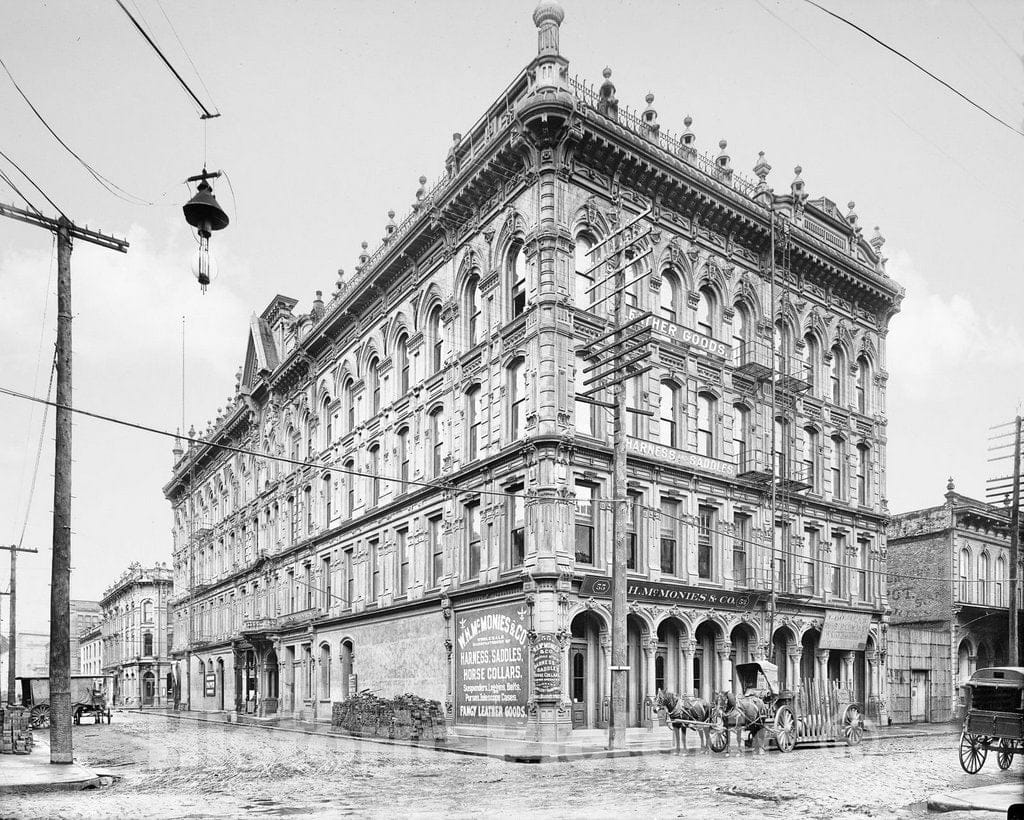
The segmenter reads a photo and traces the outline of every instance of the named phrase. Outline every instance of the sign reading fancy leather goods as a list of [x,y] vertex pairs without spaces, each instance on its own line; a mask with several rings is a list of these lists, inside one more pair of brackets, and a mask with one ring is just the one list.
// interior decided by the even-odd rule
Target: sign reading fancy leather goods
[[456,670],[456,723],[522,725],[527,719],[528,658],[527,609],[523,603],[457,612],[456,619],[456,644],[454,650]]
[[[752,608],[759,599],[758,593],[741,592],[630,579],[627,583],[627,600],[642,600],[660,603],[683,605],[697,605],[715,608],[746,610]],[[611,579],[597,576],[585,576],[580,591],[580,596],[611,597]]]
[[823,626],[818,646],[823,649],[850,650],[861,651],[865,649],[869,634],[872,617],[871,612],[856,612],[833,610],[826,610]]

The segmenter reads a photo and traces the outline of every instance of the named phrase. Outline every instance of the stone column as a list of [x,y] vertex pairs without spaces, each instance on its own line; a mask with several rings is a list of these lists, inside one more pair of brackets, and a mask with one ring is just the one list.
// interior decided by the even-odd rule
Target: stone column
[[654,699],[656,695],[655,686],[656,671],[655,666],[658,641],[656,636],[652,636],[643,642],[642,646],[646,670],[644,684],[644,697],[642,715],[642,725],[649,729],[653,729],[654,723]]
[[715,688],[719,691],[728,691],[731,687],[727,682],[730,677],[730,662],[731,644],[729,640],[724,638],[715,641],[715,653],[717,662]]
[[815,677],[820,680],[826,680],[828,673],[828,666],[830,650],[826,649],[815,650]]
[[611,677],[610,665],[611,661],[611,635],[609,631],[601,632],[600,639],[601,668],[600,707],[601,720],[606,726],[610,709]]
[[680,686],[680,694],[695,695],[699,697],[701,692],[694,692],[693,686],[694,670],[694,658],[697,645],[695,641],[690,640],[681,643],[681,650],[683,657],[683,679]]
[[799,643],[791,642],[787,648],[787,663],[788,667],[787,680],[787,688],[795,693],[800,686],[800,662],[802,655],[802,648]]
[[854,681],[853,669],[854,669],[854,651],[845,651],[842,655],[842,686],[846,688],[853,689]]

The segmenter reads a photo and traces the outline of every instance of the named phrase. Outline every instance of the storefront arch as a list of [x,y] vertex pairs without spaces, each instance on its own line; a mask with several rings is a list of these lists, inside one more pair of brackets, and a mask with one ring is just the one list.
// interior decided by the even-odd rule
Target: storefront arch
[[753,660],[756,652],[757,642],[757,633],[750,624],[743,622],[735,626],[730,633],[731,650],[730,655],[730,673],[731,677],[729,688],[739,695],[741,689],[738,675],[736,671],[736,666]]
[[796,634],[792,628],[787,625],[782,625],[775,630],[772,637],[772,651],[773,661],[778,668],[779,682],[780,689],[796,688],[799,671],[797,667],[797,649],[800,645]]
[[573,728],[606,728],[609,705],[608,698],[610,683],[608,668],[610,661],[608,624],[597,612],[588,609],[579,612],[571,619],[568,665],[568,688],[571,705],[571,719]]
[[687,694],[692,691],[692,663],[691,634],[688,625],[680,619],[672,616],[665,618],[658,623],[656,633],[658,645],[656,652],[654,689],[659,690]]
[[699,697],[711,700],[717,691],[722,688],[722,674],[717,649],[724,645],[725,635],[724,627],[718,622],[713,620],[706,620],[698,624],[694,633],[695,646],[693,665],[693,692]]
[[801,651],[799,675],[801,680],[818,678],[818,657],[821,632],[816,628],[812,627],[807,629],[803,634],[801,640]]
[[353,640],[349,638],[345,638],[340,643],[341,675],[342,677],[341,686],[342,696],[344,700],[356,695],[357,681],[354,664],[355,653]]

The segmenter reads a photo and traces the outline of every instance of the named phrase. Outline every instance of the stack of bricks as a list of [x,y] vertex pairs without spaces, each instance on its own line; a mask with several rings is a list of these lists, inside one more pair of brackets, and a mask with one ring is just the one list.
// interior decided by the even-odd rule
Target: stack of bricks
[[444,713],[439,703],[421,698],[412,694],[397,695],[391,700],[381,699],[368,692],[362,692],[343,702],[334,702],[332,709],[332,726],[355,735],[385,737],[391,739],[416,740],[444,740],[446,736]]
[[7,754],[27,754],[31,751],[33,744],[33,738],[29,710],[24,707],[10,706],[0,711],[0,752]]

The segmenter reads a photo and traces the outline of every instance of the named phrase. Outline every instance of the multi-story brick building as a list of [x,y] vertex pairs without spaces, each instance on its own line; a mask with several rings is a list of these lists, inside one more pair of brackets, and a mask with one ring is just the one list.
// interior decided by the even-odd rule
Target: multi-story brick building
[[103,638],[103,629],[101,623],[97,624],[84,632],[79,637],[78,659],[79,657],[78,669],[74,674],[98,676],[104,675]]
[[773,655],[786,683],[828,675],[880,707],[885,611],[885,336],[903,290],[884,273],[880,235],[865,241],[852,208],[844,216],[828,199],[809,200],[799,174],[782,196],[770,191],[763,155],[751,181],[734,171],[723,141],[715,158],[697,152],[690,129],[679,139],[660,129],[652,99],[640,116],[618,104],[609,74],[599,88],[571,77],[557,45],[562,8],[546,1],[535,10],[539,53],[464,136],[456,135],[440,182],[419,191],[411,214],[387,225],[384,241],[331,296],[300,315],[295,299],[277,295],[252,322],[233,404],[177,458],[165,493],[174,508],[175,669],[187,707],[328,718],[331,703],[364,686],[387,694],[409,691],[442,701],[458,730],[554,737],[607,722],[609,658],[612,428],[606,408],[578,400],[589,388],[586,354],[608,330],[612,303],[602,260],[611,235],[631,246],[627,310],[651,313],[650,369],[630,382],[628,483],[630,504],[629,725],[647,723],[658,687],[706,693],[732,685],[734,663]]
[[171,568],[160,562],[147,569],[135,561],[105,592],[101,602],[103,618],[101,623],[102,641],[101,655],[103,674],[113,677],[112,705],[137,706],[163,705],[172,698],[173,680],[170,674],[169,646],[171,625],[168,618],[169,603],[173,593]]
[[70,600],[70,671],[72,675],[81,674],[80,661],[81,656],[80,649],[81,636],[99,625],[102,617],[100,602],[81,600]]
[[889,685],[892,719],[896,722],[948,720],[958,715],[963,702],[963,685],[977,669],[1005,664],[1008,660],[1009,510],[959,494],[950,477],[943,505],[893,515],[889,526],[888,579],[892,612],[889,634]]

